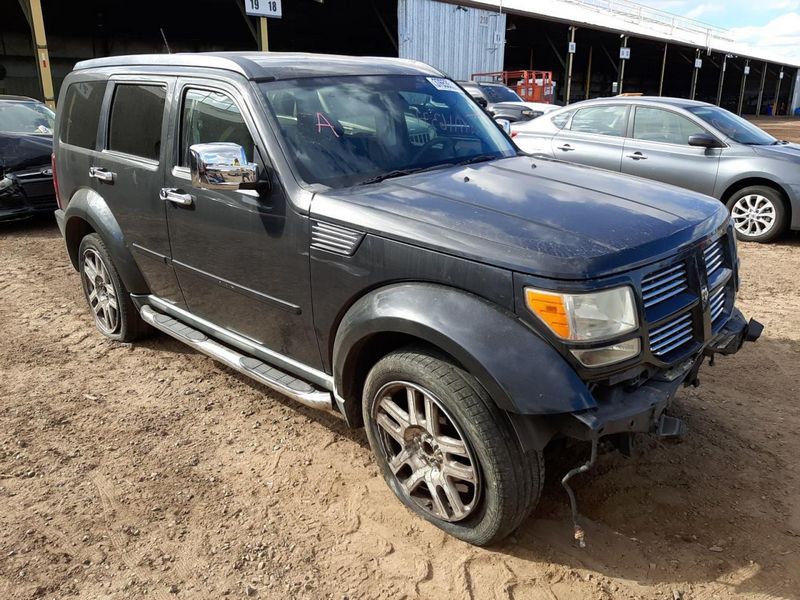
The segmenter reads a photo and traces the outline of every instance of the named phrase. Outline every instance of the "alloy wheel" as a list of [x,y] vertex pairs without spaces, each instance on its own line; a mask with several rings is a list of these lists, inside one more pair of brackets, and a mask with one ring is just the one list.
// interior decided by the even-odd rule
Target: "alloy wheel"
[[106,334],[114,334],[119,326],[119,310],[116,292],[109,272],[100,255],[93,248],[87,248],[84,253],[81,273],[88,302],[95,315],[96,322],[99,329]]
[[735,229],[744,236],[752,237],[764,235],[774,227],[777,217],[776,209],[771,199],[759,194],[748,194],[738,199],[732,207],[731,213]]
[[471,514],[478,505],[480,490],[480,468],[469,446],[457,425],[437,398],[430,392],[410,382],[392,382],[385,385],[378,391],[373,407],[373,417],[377,425],[381,449],[391,471],[404,494],[424,511],[436,518],[450,522],[461,521]]

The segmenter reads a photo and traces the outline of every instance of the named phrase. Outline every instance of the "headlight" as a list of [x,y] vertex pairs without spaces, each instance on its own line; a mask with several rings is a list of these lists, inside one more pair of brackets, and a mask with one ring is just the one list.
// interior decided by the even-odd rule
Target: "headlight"
[[640,352],[640,338],[633,338],[633,339],[600,348],[590,349],[574,349],[570,351],[584,366],[591,367],[600,367],[616,363],[637,356]]
[[527,306],[551,331],[564,340],[577,341],[600,341],[621,335],[635,330],[638,326],[633,292],[629,285],[617,288],[589,293],[558,293],[530,288],[525,288],[525,297]]

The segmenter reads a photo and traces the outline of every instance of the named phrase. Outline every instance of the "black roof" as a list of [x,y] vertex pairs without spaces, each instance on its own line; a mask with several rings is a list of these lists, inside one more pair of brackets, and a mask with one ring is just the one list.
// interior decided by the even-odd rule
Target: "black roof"
[[398,74],[443,76],[440,72],[426,64],[414,60],[380,57],[366,57],[302,53],[258,52],[213,52],[205,53],[147,54],[106,57],[78,62],[74,70],[125,66],[136,67],[147,66],[188,67],[218,69],[236,72],[250,79],[290,79],[302,77],[364,75],[391,75]]

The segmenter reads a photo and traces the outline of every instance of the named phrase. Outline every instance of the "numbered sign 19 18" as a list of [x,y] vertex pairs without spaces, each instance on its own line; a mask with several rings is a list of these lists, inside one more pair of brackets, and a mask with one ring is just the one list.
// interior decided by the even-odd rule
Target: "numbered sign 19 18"
[[244,0],[245,11],[249,15],[276,18],[282,18],[282,11],[281,0]]

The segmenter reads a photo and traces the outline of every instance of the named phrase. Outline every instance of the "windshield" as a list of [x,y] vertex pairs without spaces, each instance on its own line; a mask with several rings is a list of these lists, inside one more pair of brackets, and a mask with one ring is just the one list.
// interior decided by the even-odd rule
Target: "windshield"
[[277,122],[298,175],[307,183],[319,183],[333,187],[342,187],[425,169],[464,162],[513,156],[516,152],[512,144],[485,113],[452,81],[436,77],[392,75],[386,76],[333,77],[309,78],[259,84],[264,96]]
[[0,102],[0,131],[14,133],[28,133],[52,135],[55,115],[46,105],[36,102]]
[[523,102],[522,98],[515,92],[511,89],[505,86],[495,85],[480,86],[491,103],[508,102]]
[[774,144],[777,140],[753,124],[722,108],[710,106],[688,107],[689,111],[736,142],[751,145],[765,145]]

